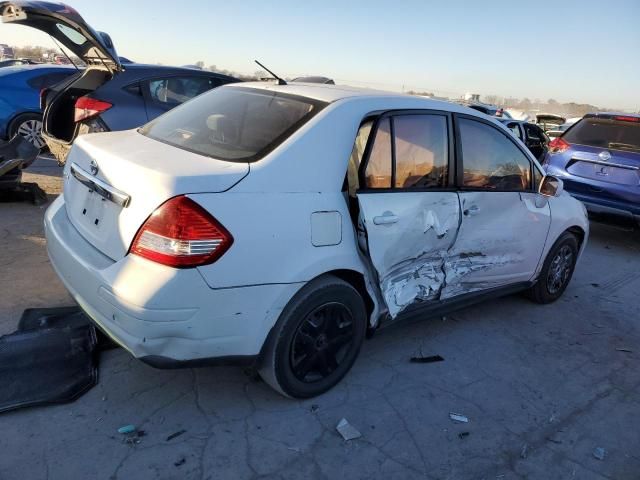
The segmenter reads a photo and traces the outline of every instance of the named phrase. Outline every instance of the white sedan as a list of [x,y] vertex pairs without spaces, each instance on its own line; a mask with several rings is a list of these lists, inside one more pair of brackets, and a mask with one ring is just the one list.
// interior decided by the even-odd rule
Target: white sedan
[[385,321],[457,308],[484,299],[525,290],[538,303],[553,302],[563,294],[588,237],[588,222],[582,205],[563,191],[561,181],[545,173],[523,144],[495,120],[463,106],[405,95],[318,84],[244,84],[221,87],[182,105],[137,130],[86,135],[76,139],[64,170],[64,192],[47,210],[45,221],[48,250],[52,265],[76,301],[101,329],[139,359],[158,367],[227,362],[252,362],[271,386],[287,396],[302,398],[320,394],[335,385],[353,366],[366,333]]

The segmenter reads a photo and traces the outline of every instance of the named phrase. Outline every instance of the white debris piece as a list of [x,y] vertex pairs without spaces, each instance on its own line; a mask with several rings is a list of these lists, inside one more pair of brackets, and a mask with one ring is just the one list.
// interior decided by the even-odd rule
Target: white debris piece
[[354,427],[344,418],[342,418],[336,427],[337,432],[338,431],[345,441],[356,439],[362,436],[360,432]]
[[606,454],[606,450],[604,448],[600,447],[596,447],[593,452],[593,456],[597,459],[600,460],[604,460]]
[[449,416],[451,420],[462,423],[468,423],[469,421],[468,417],[464,415],[457,413],[450,413]]

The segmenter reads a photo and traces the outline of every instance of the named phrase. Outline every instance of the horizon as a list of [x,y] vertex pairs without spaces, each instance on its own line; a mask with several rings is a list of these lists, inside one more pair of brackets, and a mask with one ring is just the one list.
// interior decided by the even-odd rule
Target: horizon
[[[132,5],[121,0],[112,1],[107,8],[85,0],[69,2],[94,29],[109,33],[119,54],[140,63],[185,65],[203,61],[205,65],[249,75],[261,69],[252,62],[256,58],[280,76],[321,75],[331,77],[338,83],[397,91],[425,91],[454,99],[470,91],[485,96],[528,98],[532,101],[588,104],[617,110],[640,111],[640,93],[635,84],[640,75],[640,32],[636,24],[640,17],[640,3],[629,0],[612,0],[604,9],[601,2],[572,0],[534,11],[527,4],[513,5],[503,0],[481,5],[452,0],[445,5],[428,5],[414,0],[406,2],[400,8],[388,9],[381,1],[355,2],[345,6],[332,2],[311,6],[283,0],[276,6],[253,1],[235,5],[197,0],[182,5],[179,17],[169,2],[143,0]],[[0,24],[0,42],[18,46],[57,47],[45,33],[25,26]],[[537,20],[546,13],[544,22]]]

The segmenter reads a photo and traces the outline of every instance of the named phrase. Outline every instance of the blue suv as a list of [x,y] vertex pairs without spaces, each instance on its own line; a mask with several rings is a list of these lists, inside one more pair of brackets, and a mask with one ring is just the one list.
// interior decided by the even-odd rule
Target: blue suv
[[583,202],[593,218],[605,217],[617,219],[636,225],[640,224],[640,115],[621,113],[594,113],[586,115],[563,134],[549,143],[549,151],[543,164],[548,173],[563,180],[565,189],[575,197]]

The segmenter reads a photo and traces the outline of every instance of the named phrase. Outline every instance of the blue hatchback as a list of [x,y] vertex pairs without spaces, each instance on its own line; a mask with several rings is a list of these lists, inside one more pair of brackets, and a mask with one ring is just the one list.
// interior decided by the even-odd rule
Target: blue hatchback
[[549,144],[549,151],[543,164],[548,173],[562,179],[566,190],[575,197],[583,202],[592,216],[615,218],[640,224],[640,115],[621,113],[595,113],[586,115],[563,134]]
[[50,65],[23,65],[25,66],[7,67],[0,69],[0,139],[8,140],[18,133],[39,149],[46,145],[41,135],[42,125],[42,112],[40,106],[40,91],[57,83],[77,72],[73,67]]

